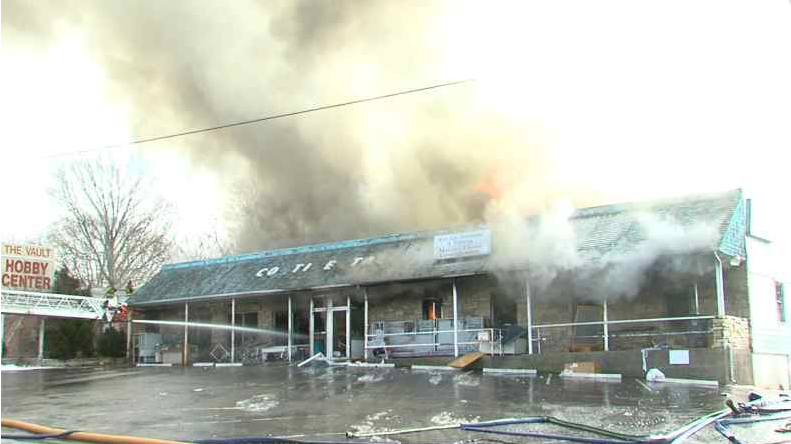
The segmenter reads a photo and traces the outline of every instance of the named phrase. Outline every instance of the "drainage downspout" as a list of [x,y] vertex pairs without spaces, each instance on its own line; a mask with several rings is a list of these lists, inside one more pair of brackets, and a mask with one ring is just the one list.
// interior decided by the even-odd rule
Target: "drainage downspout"
[[[722,261],[717,252],[717,250],[714,250],[715,266],[715,275],[717,304],[717,318],[723,319],[725,316],[725,300],[724,279],[722,267],[723,266]],[[729,343],[726,347],[727,352],[728,366],[729,371],[728,378],[731,383],[735,383],[735,371],[733,355],[733,351]]]

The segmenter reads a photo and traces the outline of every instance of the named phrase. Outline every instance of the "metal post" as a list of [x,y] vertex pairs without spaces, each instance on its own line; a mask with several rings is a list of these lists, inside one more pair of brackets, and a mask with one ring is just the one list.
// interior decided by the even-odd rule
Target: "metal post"
[[188,303],[185,303],[184,323],[184,331],[183,338],[184,340],[182,352],[182,366],[185,367],[188,365],[188,349],[189,345],[188,338]]
[[39,331],[38,354],[38,359],[40,363],[43,358],[44,353],[45,329],[45,317],[40,317]]
[[235,363],[235,329],[236,325],[235,318],[235,298],[231,298],[231,326],[233,327],[231,330],[231,346],[230,355],[231,363]]
[[312,357],[315,353],[314,344],[314,302],[312,296],[310,297],[309,316],[309,342],[310,354]]
[[328,296],[326,300],[325,337],[325,353],[328,359],[333,359],[334,351],[334,327],[333,304],[333,296]]
[[368,311],[368,296],[367,289],[363,287],[364,303],[364,358],[367,362],[368,356],[368,336],[369,332]]
[[128,317],[131,315],[127,314],[126,331],[126,358],[129,362],[132,353],[131,348],[132,330],[131,332],[132,326],[131,319]]
[[350,361],[352,357],[351,350],[351,341],[350,337],[351,333],[351,325],[350,321],[351,313],[351,300],[350,295],[347,295],[346,316],[346,358]]
[[607,322],[607,299],[605,299],[601,306],[602,310],[602,317],[604,321],[604,351],[610,351],[610,328]]
[[459,353],[458,342],[458,314],[457,291],[456,282],[455,277],[452,281],[453,307],[453,327],[454,349],[454,357],[458,357]]
[[532,325],[532,318],[531,295],[529,281],[525,280],[527,312],[527,328],[528,354],[533,354],[533,348]]
[[288,360],[290,364],[292,360],[292,353],[293,341],[292,337],[293,329],[293,316],[292,297],[289,293],[288,300]]
[[699,300],[699,291],[697,282],[695,282],[693,287],[694,293],[694,313],[697,315],[701,314],[700,313]]
[[715,268],[715,281],[716,285],[717,307],[717,317],[720,318],[724,317],[725,313],[725,296],[722,267],[722,263],[716,251],[714,252],[715,262],[714,266]]

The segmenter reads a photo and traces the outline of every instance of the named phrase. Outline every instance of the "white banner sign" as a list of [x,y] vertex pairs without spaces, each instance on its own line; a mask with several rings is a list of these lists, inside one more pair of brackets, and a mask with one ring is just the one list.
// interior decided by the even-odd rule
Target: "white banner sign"
[[487,255],[491,253],[491,235],[489,230],[479,230],[469,232],[438,235],[434,236],[434,259],[439,260],[474,256]]
[[54,279],[55,267],[54,249],[46,246],[32,245],[10,244],[3,243],[0,247],[2,254],[2,272],[1,285],[5,288],[44,292],[51,291]]

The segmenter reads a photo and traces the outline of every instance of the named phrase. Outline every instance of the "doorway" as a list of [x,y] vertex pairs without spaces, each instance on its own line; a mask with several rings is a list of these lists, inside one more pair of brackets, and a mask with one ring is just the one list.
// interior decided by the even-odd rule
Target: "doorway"
[[335,301],[330,295],[323,297],[315,297],[311,300],[310,337],[311,354],[322,353],[331,359],[349,359],[350,339],[350,297],[345,298],[345,304],[337,296]]

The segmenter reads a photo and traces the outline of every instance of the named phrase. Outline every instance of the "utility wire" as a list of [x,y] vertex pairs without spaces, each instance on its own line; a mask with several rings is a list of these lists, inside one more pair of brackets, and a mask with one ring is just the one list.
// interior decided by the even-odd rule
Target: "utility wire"
[[409,94],[427,91],[449,86],[472,82],[477,79],[466,79],[439,84],[381,95],[334,104],[319,106],[303,110],[278,114],[247,120],[229,123],[216,126],[184,131],[170,134],[134,140],[116,144],[106,145],[98,148],[72,152],[55,154],[44,157],[47,158],[54,158],[88,153],[119,148],[172,138],[224,129],[239,126],[263,122],[318,111],[347,106]]

